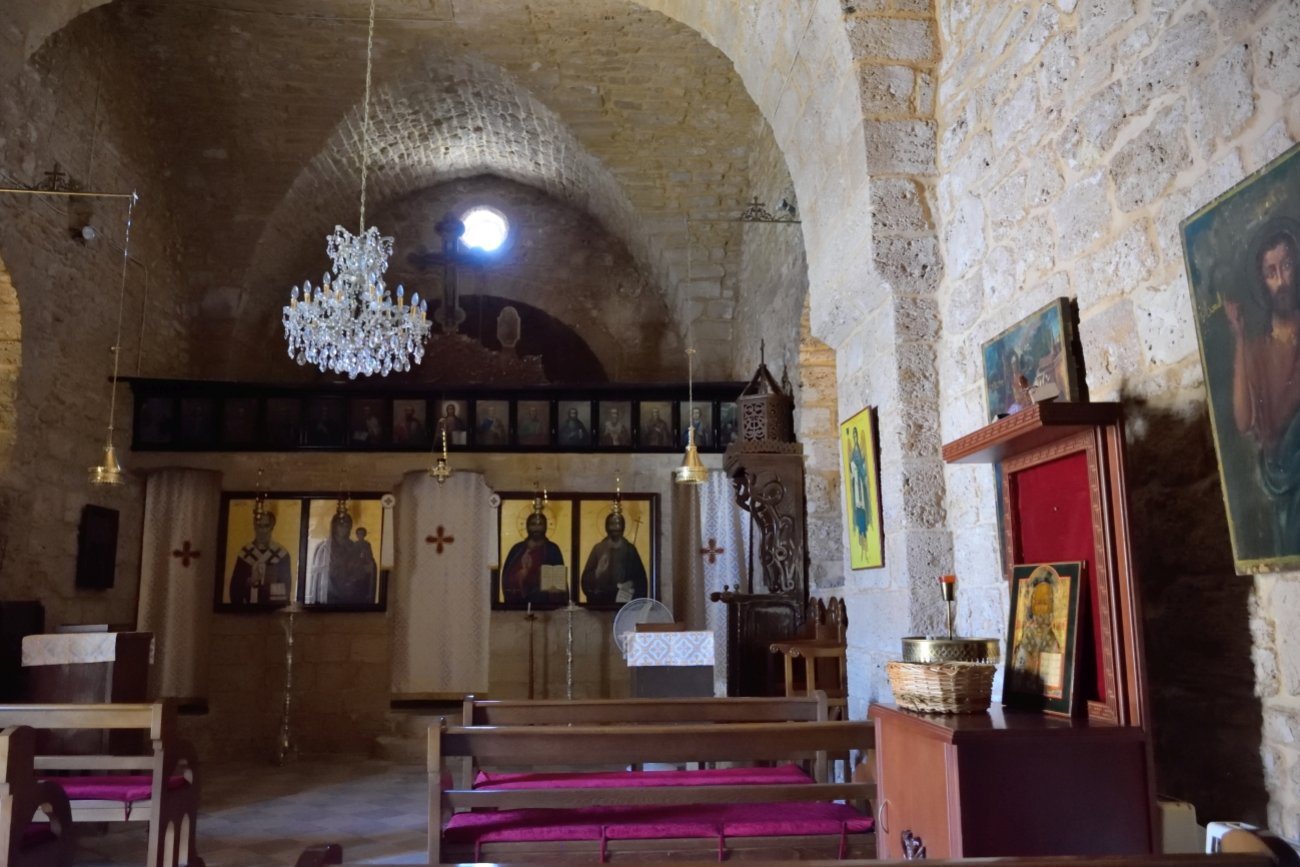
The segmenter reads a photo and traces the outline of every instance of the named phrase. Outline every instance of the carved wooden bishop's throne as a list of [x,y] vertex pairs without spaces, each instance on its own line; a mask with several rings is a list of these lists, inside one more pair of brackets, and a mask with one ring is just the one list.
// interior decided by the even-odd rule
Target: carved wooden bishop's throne
[[723,465],[733,485],[737,503],[751,515],[751,541],[759,563],[758,575],[750,574],[747,586],[712,593],[710,599],[728,606],[727,662],[728,694],[736,696],[782,695],[784,691],[783,664],[770,650],[772,643],[798,637],[803,626],[808,592],[805,524],[803,450],[793,437],[793,401],[786,389],[777,383],[762,362],[737,401],[741,439],[727,447]]

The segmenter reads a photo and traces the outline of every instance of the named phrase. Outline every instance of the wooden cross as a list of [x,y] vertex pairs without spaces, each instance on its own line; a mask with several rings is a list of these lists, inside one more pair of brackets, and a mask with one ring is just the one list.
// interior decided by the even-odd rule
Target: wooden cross
[[708,548],[700,548],[700,553],[708,558],[710,565],[716,564],[717,559],[717,555],[725,552],[725,548],[718,547],[715,537],[710,537],[708,541]]
[[197,559],[202,555],[199,550],[191,548],[191,544],[188,539],[183,542],[182,548],[173,550],[172,556],[181,559],[183,568],[187,568],[190,564],[191,559]]
[[440,555],[442,554],[446,545],[450,545],[455,541],[454,536],[446,535],[443,525],[438,525],[436,529],[436,535],[427,535],[425,542],[436,546],[436,553]]

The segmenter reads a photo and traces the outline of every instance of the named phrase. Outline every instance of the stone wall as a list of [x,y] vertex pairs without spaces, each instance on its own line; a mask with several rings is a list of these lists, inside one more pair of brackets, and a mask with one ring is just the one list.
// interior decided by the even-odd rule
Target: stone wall
[[[86,190],[140,194],[131,229],[129,261],[123,259],[128,200],[0,195],[0,255],[10,288],[0,291],[0,366],[7,381],[0,391],[0,419],[5,448],[0,450],[0,580],[6,598],[38,598],[46,604],[47,622],[133,622],[137,585],[142,487],[134,481],[119,489],[97,489],[87,485],[87,468],[100,462],[109,418],[114,345],[121,296],[122,330],[120,373],[179,374],[188,367],[186,298],[172,290],[180,281],[169,201],[158,176],[155,128],[121,45],[92,32],[71,28],[54,36],[0,90],[0,186],[25,186],[40,182],[57,164]],[[77,526],[87,502],[120,510],[117,582],[111,591],[87,591],[74,588]],[[118,387],[115,442],[124,451],[130,435],[129,391]],[[97,237],[84,241],[78,231],[89,224]],[[120,73],[106,82],[99,75],[107,67]]]
[[[985,423],[979,344],[1055,297],[1077,298],[1088,390],[1092,399],[1126,401],[1134,528],[1143,595],[1160,790],[1196,802],[1202,820],[1237,818],[1261,821],[1292,837],[1300,835],[1296,725],[1300,695],[1291,676],[1298,653],[1285,639],[1296,576],[1250,579],[1233,575],[1178,227],[1178,222],[1290,145],[1300,133],[1300,69],[1293,46],[1300,36],[1300,9],[1288,2],[1058,0],[1032,3],[942,3],[939,20],[945,48],[938,85],[940,179],[936,203],[943,227],[942,339],[940,357],[943,439],[952,440]],[[947,471],[949,521],[968,603],[963,631],[1001,635],[1005,603],[997,556],[992,469],[953,467]]]
[[841,481],[841,450],[838,433],[840,420],[849,416],[839,414],[834,351],[813,337],[806,308],[800,324],[801,340],[795,423],[797,439],[803,444],[805,457],[805,496],[810,595],[822,598],[842,594],[845,583],[843,532],[844,496]]

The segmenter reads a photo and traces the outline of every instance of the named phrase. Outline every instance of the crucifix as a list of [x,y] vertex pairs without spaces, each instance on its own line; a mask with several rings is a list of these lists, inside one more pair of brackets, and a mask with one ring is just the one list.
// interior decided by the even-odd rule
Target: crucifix
[[460,239],[465,230],[464,224],[458,219],[449,214],[436,224],[435,229],[443,240],[441,253],[410,253],[407,262],[423,271],[440,264],[443,269],[443,299],[438,309],[431,316],[441,327],[444,334],[455,334],[466,317],[465,311],[459,307],[457,275],[458,264],[471,262],[471,258],[465,255],[460,247]]

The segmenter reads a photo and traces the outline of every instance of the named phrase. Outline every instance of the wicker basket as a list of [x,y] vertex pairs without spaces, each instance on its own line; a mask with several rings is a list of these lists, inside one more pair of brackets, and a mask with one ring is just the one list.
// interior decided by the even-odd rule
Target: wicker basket
[[969,662],[919,663],[890,661],[886,667],[895,700],[899,706],[915,711],[935,713],[978,713],[986,710],[991,703],[992,682],[996,668],[994,664]]

